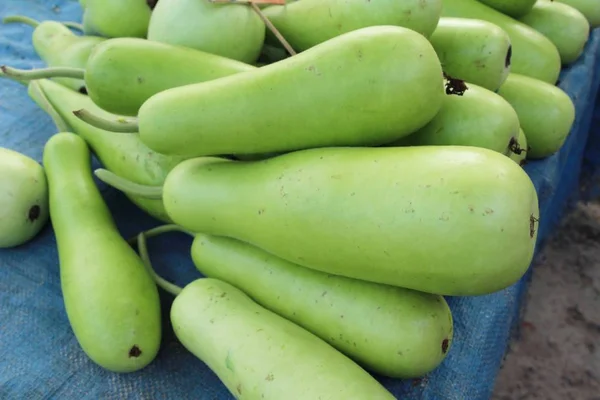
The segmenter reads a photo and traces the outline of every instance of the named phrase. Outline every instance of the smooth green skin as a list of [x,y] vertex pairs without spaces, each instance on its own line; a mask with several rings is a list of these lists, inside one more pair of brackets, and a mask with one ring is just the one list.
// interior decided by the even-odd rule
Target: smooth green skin
[[295,400],[336,399],[381,399],[391,400],[395,398],[374,378],[350,359],[316,336],[295,324],[260,306],[240,290],[229,284],[215,279],[201,278],[187,285],[173,302],[170,315],[175,334],[181,343],[213,371],[236,399],[249,400],[279,400],[289,398],[291,392]]
[[575,118],[575,107],[570,97],[561,89],[555,86],[529,77],[511,73],[497,93],[511,104],[519,117],[521,127],[527,136],[528,145],[530,149],[527,155],[527,159],[540,159],[545,158],[555,153],[561,148],[571,129]]
[[533,7],[537,0],[477,0],[482,3],[504,14],[513,18],[518,18],[528,13]]
[[[558,49],[563,65],[567,65],[573,63],[580,57],[588,40],[590,32],[590,24],[584,15],[576,9],[570,6],[553,1],[547,1],[541,0],[536,3],[531,11],[520,19],[520,21],[542,33],[552,41]],[[600,1],[597,6],[600,8]]]
[[452,313],[443,297],[410,290],[332,275],[299,266],[272,255],[258,248],[234,239],[197,234],[194,239],[191,251],[194,264],[204,276],[225,281],[241,290],[262,306],[299,325],[321,338],[368,370],[390,377],[403,378],[414,378],[423,376],[433,370],[443,361],[452,342],[453,328]]
[[324,148],[299,151],[257,162],[236,162],[213,157],[187,160],[175,167],[167,177],[163,189],[164,208],[175,223],[190,231],[238,239],[291,262],[327,273],[444,295],[472,295],[490,293],[504,288],[518,280],[530,265],[537,235],[537,225],[532,218],[539,218],[537,194],[529,176],[507,156],[490,150],[473,147],[423,146],[419,147],[343,148]]
[[[49,214],[48,207],[48,190],[45,172],[42,166],[34,160],[27,156],[11,149],[0,147],[0,248],[10,248],[22,245],[34,238],[47,223]],[[38,214],[34,211],[38,209]]]
[[[159,349],[161,337],[161,312],[157,287],[138,255],[120,234],[104,201],[93,179],[89,149],[83,139],[72,133],[63,132],[52,136],[45,145],[43,159],[48,179],[50,198],[50,216],[56,237],[60,267],[61,287],[68,319],[79,344],[90,359],[102,367],[113,372],[133,372],[141,369],[153,361]],[[141,353],[131,355],[132,349],[138,349]]]
[[478,19],[487,21],[496,24],[509,35],[512,47],[512,59],[511,72],[522,74],[553,84],[558,80],[561,68],[561,62],[560,55],[555,45],[546,37],[532,28],[476,0],[443,0],[442,17],[454,17]]
[[510,152],[509,155],[510,158],[520,165],[523,165],[526,159],[527,153],[527,147],[528,147],[526,135],[522,129],[519,130],[519,135],[517,141],[520,148],[524,150],[521,154],[517,154],[513,152]]
[[445,95],[442,107],[438,114],[428,124],[418,131],[391,144],[405,146],[448,145],[474,146],[490,149],[506,155],[511,138],[518,137],[520,126],[518,115],[509,103],[499,95],[489,90],[467,82],[468,89],[461,95]]
[[[440,108],[443,98],[443,78],[439,60],[431,44],[421,35],[406,28],[390,26],[377,26],[354,31],[337,37],[290,58],[247,72],[210,81],[166,90],[153,96],[141,106],[138,117],[141,139],[150,148],[161,153],[193,156],[282,152],[314,147],[349,145],[357,146],[384,144],[413,132],[432,120]],[[277,110],[267,114],[264,110]]]
[[430,40],[441,62],[444,72],[454,78],[464,80],[483,87],[492,91],[496,91],[504,81],[510,72],[511,56],[512,50],[508,34],[496,25],[486,21],[462,18],[452,18],[446,17],[440,19],[438,26],[431,36]]
[[[35,51],[44,62],[50,67],[62,67],[85,68],[89,56],[94,47],[107,39],[95,36],[80,36],[75,34],[67,27],[61,23],[56,21],[44,21],[33,31],[32,40]],[[85,92],[85,82],[79,79],[65,78],[52,78],[57,82],[73,90]]]
[[563,3],[570,6],[575,8],[585,15],[592,28],[600,27],[600,7],[597,0],[554,0],[557,2]]
[[88,61],[85,76],[89,96],[99,106],[109,112],[121,115],[137,115],[142,104],[150,97],[164,90],[189,84],[207,81],[234,74],[255,70],[253,66],[234,60],[192,49],[136,38],[114,38],[95,48]]
[[[105,131],[94,127],[84,122],[75,116],[71,111],[85,108],[99,115],[109,118],[115,118],[115,116],[105,112],[95,105],[89,97],[69,90],[49,80],[36,81],[57,112],[67,123],[73,132],[81,136],[88,144],[101,163],[109,170],[140,184],[155,185],[161,185],[172,168],[186,158],[172,157],[156,153],[146,147],[141,141],[138,134],[123,134]],[[155,200],[133,195],[128,195],[129,199],[141,209],[155,218],[167,223],[171,222],[165,210],[161,200]],[[37,104],[44,108],[43,104],[34,92],[30,91],[30,95]]]
[[212,3],[207,0],[160,0],[153,11],[148,30],[148,40],[161,42],[188,47],[250,64],[257,60],[264,42],[266,29],[265,25],[256,12],[246,5],[232,4],[218,4]]
[[[381,25],[395,25],[405,27],[429,37],[434,30],[438,22],[442,5],[442,0],[373,0],[369,1],[361,0],[303,0],[284,5],[274,5],[266,8],[262,11],[290,44],[295,51],[300,52],[347,32],[367,27]],[[267,43],[279,45],[278,39],[269,31],[267,35]]]
[[133,37],[146,38],[152,10],[148,5],[146,0],[86,0],[84,5],[83,20],[84,34],[101,36],[109,38],[122,37]]

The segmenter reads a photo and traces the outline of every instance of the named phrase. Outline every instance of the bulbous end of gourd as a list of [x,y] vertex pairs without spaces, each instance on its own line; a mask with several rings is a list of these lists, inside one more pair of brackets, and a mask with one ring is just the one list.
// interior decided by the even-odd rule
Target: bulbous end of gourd
[[86,0],[83,16],[83,26],[85,35],[95,35],[108,38],[123,37],[133,37],[146,38],[152,12],[152,3],[145,0]]
[[478,0],[490,7],[507,15],[513,18],[518,18],[528,13],[534,6],[537,0]]
[[589,37],[590,31],[590,24],[584,15],[572,6],[552,1],[541,0],[536,3],[530,12],[521,17],[520,21],[540,32],[550,39],[559,51],[561,59],[563,65],[567,65],[576,61],[582,53]]
[[9,248],[19,246],[33,239],[47,223],[49,217],[48,192],[48,185],[43,167],[32,159],[18,152],[5,148],[0,148],[0,248]]
[[213,3],[209,1],[185,0],[160,0],[153,11],[149,24],[147,36],[148,40],[166,43],[195,49],[250,64],[254,63],[259,57],[265,38],[266,26],[257,13],[249,6],[242,4]]

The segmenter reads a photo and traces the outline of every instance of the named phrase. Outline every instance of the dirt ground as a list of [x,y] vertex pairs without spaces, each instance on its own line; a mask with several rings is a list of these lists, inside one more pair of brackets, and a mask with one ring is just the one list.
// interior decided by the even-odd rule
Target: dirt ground
[[567,216],[553,238],[549,240],[534,270],[523,318],[520,337],[514,341],[496,382],[496,388],[492,400],[600,400],[600,203],[579,204],[573,213]]

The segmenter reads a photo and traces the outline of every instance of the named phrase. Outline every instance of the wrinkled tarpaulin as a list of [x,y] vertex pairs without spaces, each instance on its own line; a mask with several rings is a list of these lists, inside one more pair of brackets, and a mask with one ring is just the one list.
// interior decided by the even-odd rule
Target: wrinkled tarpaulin
[[[57,253],[52,229],[49,225],[34,241],[17,249],[0,252],[0,399],[185,399],[229,399],[233,398],[212,372],[177,343],[169,327],[165,327],[163,348],[154,363],[138,373],[119,375],[102,370],[86,358],[74,338],[65,313],[60,290]],[[528,274],[522,281],[499,293],[475,298],[449,298],[455,321],[455,342],[445,362],[423,381],[382,380],[399,399],[488,399],[520,308],[522,295],[527,287]],[[571,134],[560,153],[543,161],[529,163],[526,168],[538,190],[541,208],[539,243],[543,243],[572,200],[577,199],[580,173],[591,188],[598,188],[596,171],[600,158],[600,123],[589,129],[600,75],[600,30],[596,30],[579,62],[562,73],[560,86],[576,101],[577,118]],[[40,161],[44,143],[55,131],[50,119],[29,99],[23,86],[0,79],[0,145],[22,152]],[[179,234],[152,240],[150,247],[156,267],[166,278],[182,285],[200,276],[193,267],[189,255],[190,239]],[[18,24],[0,26],[0,63],[23,68],[39,67],[43,65],[32,49],[31,28]],[[81,9],[75,0],[1,0],[0,15],[23,14],[38,19],[81,20]],[[158,224],[137,209],[120,193],[99,185],[123,235],[128,237]],[[165,317],[172,298],[162,294]],[[583,195],[596,194],[593,189]]]

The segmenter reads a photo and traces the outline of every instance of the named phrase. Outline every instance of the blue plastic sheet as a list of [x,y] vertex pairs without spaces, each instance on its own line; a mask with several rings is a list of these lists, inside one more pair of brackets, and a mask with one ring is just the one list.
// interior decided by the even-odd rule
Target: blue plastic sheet
[[[217,378],[204,364],[189,353],[175,340],[167,319],[171,296],[162,294],[165,319],[162,350],[151,365],[139,372],[128,374],[110,373],[93,364],[82,352],[70,329],[61,296],[56,245],[52,229],[49,224],[33,241],[16,249],[0,251],[0,399],[177,399],[195,398],[200,400],[233,398]],[[449,298],[455,321],[455,340],[447,358],[440,367],[423,380],[401,381],[380,378],[386,387],[399,399],[488,399],[516,322],[529,277],[528,273],[520,282],[505,290],[491,295],[471,298]],[[596,30],[589,41],[585,53],[577,63],[562,73],[560,87],[566,91],[576,104],[577,118],[569,138],[559,153],[545,160],[529,163],[526,167],[539,193],[541,212],[538,250],[574,199],[596,195],[599,180],[597,166],[600,159],[600,112],[596,110],[596,126],[590,130],[600,75],[600,30]],[[0,79],[0,146],[11,148],[40,161],[44,143],[56,131],[50,119],[29,98],[23,85]],[[189,257],[190,238],[173,234],[151,241],[151,255],[160,274],[182,286],[199,277]],[[0,63],[22,68],[43,67],[31,44],[31,28],[20,24],[0,25]],[[38,19],[81,20],[81,9],[76,1],[58,0],[1,0],[0,15],[22,14]],[[119,192],[98,183],[123,236],[128,237],[159,223],[138,210]],[[584,193],[578,190],[580,175],[586,184]]]

